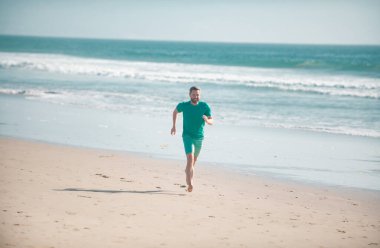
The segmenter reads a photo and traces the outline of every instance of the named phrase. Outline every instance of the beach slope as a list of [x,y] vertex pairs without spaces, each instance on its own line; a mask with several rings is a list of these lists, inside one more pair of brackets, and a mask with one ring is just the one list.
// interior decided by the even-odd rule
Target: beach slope
[[79,148],[13,139],[2,137],[0,141],[0,247],[173,247],[380,247],[380,197],[378,192],[346,190],[298,184],[259,177],[241,175],[225,170],[219,170],[214,166],[204,166],[201,161],[196,167],[194,192],[190,193],[185,192],[184,161],[166,160],[133,154],[102,150]]

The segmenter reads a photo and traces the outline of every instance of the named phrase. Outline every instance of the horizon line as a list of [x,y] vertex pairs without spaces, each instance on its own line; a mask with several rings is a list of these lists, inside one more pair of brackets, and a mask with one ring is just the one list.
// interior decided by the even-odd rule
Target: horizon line
[[228,44],[234,44],[257,45],[290,45],[311,46],[380,46],[380,43],[336,43],[303,43],[281,42],[259,42],[237,41],[227,41],[205,40],[197,40],[163,39],[154,39],[132,38],[116,38],[94,37],[67,36],[36,35],[24,34],[14,34],[0,33],[0,36],[26,37],[35,38],[72,39],[93,40],[97,40],[120,41],[131,41],[154,42],[166,42],[171,43],[169,42],[198,43],[205,43]]

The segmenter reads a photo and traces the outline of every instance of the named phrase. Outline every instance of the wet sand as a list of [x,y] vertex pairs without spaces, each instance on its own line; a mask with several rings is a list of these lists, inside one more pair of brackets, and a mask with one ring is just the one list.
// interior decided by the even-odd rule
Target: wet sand
[[195,185],[192,193],[185,192],[185,161],[167,160],[134,154],[112,151],[80,148],[13,139],[2,137],[0,141],[0,247],[190,247],[380,247],[380,193],[376,192],[345,189],[281,181],[263,177],[242,175],[214,166],[207,166],[200,161],[195,168]]

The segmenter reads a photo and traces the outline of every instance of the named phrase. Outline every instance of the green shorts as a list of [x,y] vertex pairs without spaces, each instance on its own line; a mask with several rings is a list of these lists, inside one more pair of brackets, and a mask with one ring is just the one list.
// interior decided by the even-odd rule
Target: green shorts
[[194,157],[198,157],[201,150],[203,139],[195,139],[189,136],[186,135],[182,137],[184,145],[184,147],[186,155],[189,154],[194,153]]

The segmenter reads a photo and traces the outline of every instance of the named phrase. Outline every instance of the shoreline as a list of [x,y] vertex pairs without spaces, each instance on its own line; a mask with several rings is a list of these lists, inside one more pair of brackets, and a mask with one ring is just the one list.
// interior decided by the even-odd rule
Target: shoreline
[[[231,173],[243,177],[254,177],[269,181],[302,186],[313,188],[317,188],[341,192],[349,192],[357,194],[368,193],[374,196],[379,196],[380,200],[380,190],[350,186],[338,185],[329,184],[311,180],[299,179],[294,179],[284,175],[271,172],[255,170],[247,170],[241,169],[247,164],[240,164],[236,163],[231,166],[230,163],[224,162],[226,163],[207,161],[203,161],[202,158],[197,162],[212,170],[220,170],[224,173]],[[40,140],[32,138],[17,137],[5,135],[0,135],[0,140],[4,139],[24,141],[26,142],[71,148],[86,150],[91,150],[101,152],[107,152],[116,153],[120,155],[124,155],[144,158],[155,159],[165,161],[170,161],[173,163],[182,163],[185,169],[186,164],[185,157],[181,159],[156,153],[152,154],[148,152],[143,152],[123,150],[119,150],[111,148],[90,147],[86,146],[67,144],[51,141]],[[342,136],[342,134],[333,134],[338,136]],[[370,137],[360,137],[366,139]]]
[[57,247],[126,247],[179,247],[303,247],[306,241],[309,247],[380,247],[380,197],[378,193],[308,185],[263,177],[259,175],[242,175],[225,168],[218,169],[200,161],[196,168],[194,192],[188,194],[183,187],[185,180],[184,166],[182,161],[143,156],[129,152],[79,147],[6,137],[1,136],[0,141],[1,161],[0,194],[0,247],[52,246]]
[[[213,163],[225,163],[238,169],[247,169],[248,173],[255,171],[264,171],[274,175],[284,175],[287,179],[294,177],[303,181],[310,181],[330,185],[340,185],[349,187],[380,190],[380,185],[378,169],[378,152],[380,148],[380,139],[371,139],[367,137],[361,137],[296,130],[256,127],[226,125],[222,123],[207,129],[207,134],[201,156],[201,160]],[[83,108],[70,105],[60,105],[53,103],[32,100],[21,97],[0,97],[1,103],[3,103],[1,133],[13,137],[27,138],[82,147],[91,147],[136,152],[142,151],[148,155],[153,154],[157,157],[183,159],[183,145],[180,137],[173,137],[169,135],[170,119],[165,116],[154,116],[132,113],[128,114],[105,110]],[[14,114],[21,110],[25,114]]]

